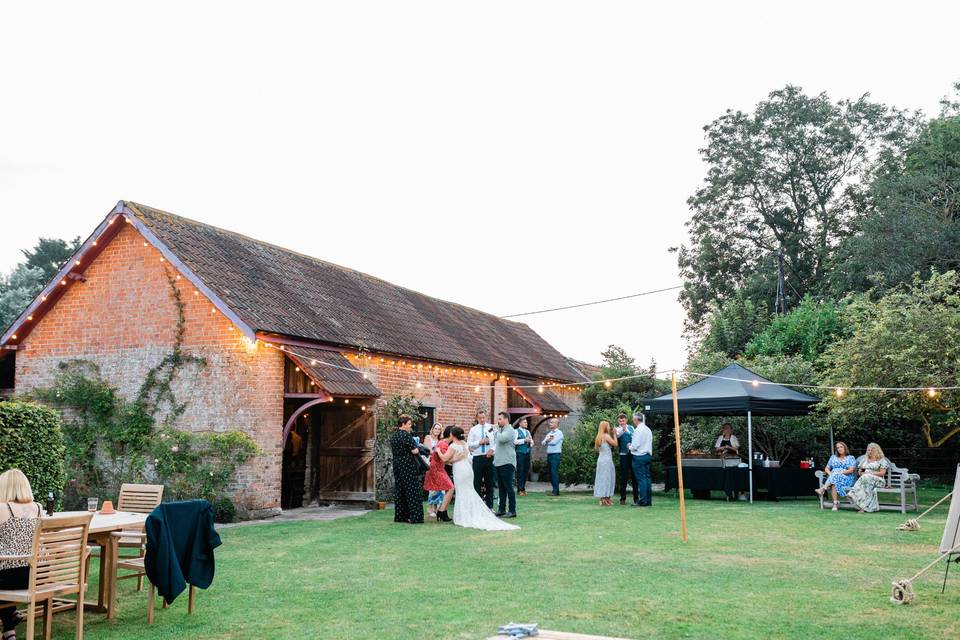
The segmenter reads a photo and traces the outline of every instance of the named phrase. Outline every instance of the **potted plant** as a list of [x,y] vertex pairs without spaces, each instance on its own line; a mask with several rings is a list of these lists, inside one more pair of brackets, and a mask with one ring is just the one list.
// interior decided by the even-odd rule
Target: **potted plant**
[[541,476],[548,474],[548,472],[546,460],[543,459],[533,460],[531,467],[531,482],[538,482]]

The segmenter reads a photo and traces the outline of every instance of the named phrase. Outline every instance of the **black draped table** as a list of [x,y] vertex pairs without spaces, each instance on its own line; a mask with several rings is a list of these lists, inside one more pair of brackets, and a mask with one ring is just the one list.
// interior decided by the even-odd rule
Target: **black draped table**
[[[754,477],[754,492],[765,492],[769,498],[775,500],[781,497],[800,497],[815,496],[814,491],[819,485],[814,469],[755,467],[753,471]],[[685,489],[691,490],[695,497],[709,497],[709,491],[734,492],[749,492],[749,469],[740,467],[718,467],[684,466],[683,471]],[[666,467],[665,490],[677,489],[677,466]]]

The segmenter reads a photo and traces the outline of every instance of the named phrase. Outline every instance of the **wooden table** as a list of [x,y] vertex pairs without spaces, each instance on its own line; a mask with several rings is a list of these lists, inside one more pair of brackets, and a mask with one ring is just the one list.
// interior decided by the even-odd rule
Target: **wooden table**
[[[116,587],[116,566],[119,550],[119,538],[111,536],[112,532],[142,530],[148,514],[117,511],[111,514],[95,513],[89,526],[88,544],[97,544],[100,548],[99,590],[97,604],[89,603],[85,605],[85,610],[107,614],[108,619],[113,618]],[[54,515],[75,515],[85,513],[79,512],[59,512]]]

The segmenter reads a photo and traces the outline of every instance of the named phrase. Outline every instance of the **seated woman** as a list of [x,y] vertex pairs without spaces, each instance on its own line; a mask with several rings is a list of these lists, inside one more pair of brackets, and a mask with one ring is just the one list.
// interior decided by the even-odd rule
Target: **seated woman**
[[[34,534],[41,515],[41,506],[33,501],[33,494],[28,478],[18,469],[11,469],[0,475],[0,501],[5,503],[0,509],[0,556],[29,556],[32,552]],[[28,588],[29,568],[27,560],[9,560],[0,560],[0,589],[12,590]],[[16,636],[15,628],[21,619],[14,606],[0,609],[0,618],[3,624],[2,640],[13,640]]]
[[866,454],[859,466],[861,475],[847,495],[858,508],[860,513],[879,511],[877,489],[884,486],[886,472],[889,466],[882,450],[877,443],[869,443]]
[[848,489],[854,485],[856,470],[856,459],[850,454],[846,444],[839,440],[835,445],[835,454],[831,456],[824,469],[824,473],[828,476],[822,487],[815,490],[818,495],[822,496],[829,487],[831,492],[833,503],[832,511],[838,511],[839,502],[838,497],[846,497]]

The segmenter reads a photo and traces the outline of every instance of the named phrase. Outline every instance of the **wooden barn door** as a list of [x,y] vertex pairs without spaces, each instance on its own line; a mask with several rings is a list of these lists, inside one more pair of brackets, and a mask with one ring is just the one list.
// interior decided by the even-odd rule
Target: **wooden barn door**
[[318,443],[316,471],[316,494],[320,500],[372,500],[375,492],[374,467],[374,451],[375,423],[373,414],[348,405],[326,406],[316,414],[319,418]]

